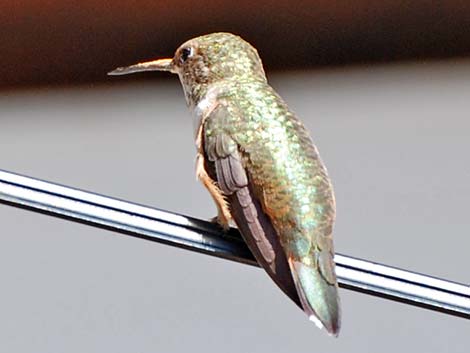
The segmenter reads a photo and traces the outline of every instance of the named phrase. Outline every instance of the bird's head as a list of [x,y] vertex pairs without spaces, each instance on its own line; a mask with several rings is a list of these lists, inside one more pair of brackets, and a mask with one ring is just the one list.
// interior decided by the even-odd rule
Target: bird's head
[[240,37],[229,33],[213,33],[188,40],[176,50],[173,58],[159,59],[119,68],[110,72],[109,75],[121,75],[144,71],[167,71],[178,74],[187,98],[188,102],[196,100],[211,84],[224,80],[238,82],[249,80],[259,80],[266,81],[264,70],[256,49]]

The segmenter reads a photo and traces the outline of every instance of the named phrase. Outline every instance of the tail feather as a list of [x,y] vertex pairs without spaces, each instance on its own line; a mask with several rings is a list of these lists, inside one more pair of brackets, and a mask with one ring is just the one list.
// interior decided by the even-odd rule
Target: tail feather
[[321,328],[324,327],[331,336],[338,336],[340,328],[340,309],[338,291],[337,285],[328,283],[323,277],[318,270],[293,259],[289,259],[289,263],[294,280],[300,299],[303,308],[311,321]]

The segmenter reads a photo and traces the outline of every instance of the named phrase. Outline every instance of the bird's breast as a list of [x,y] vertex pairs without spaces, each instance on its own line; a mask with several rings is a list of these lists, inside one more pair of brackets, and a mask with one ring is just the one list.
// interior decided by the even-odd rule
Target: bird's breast
[[200,127],[204,122],[204,121],[214,109],[218,103],[218,97],[221,91],[221,87],[215,86],[210,88],[209,88],[207,92],[199,102],[192,108],[194,136],[196,137]]

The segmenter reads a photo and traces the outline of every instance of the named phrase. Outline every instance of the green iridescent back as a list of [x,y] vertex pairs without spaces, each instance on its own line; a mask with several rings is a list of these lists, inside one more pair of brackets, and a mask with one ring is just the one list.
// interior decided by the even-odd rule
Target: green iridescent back
[[[325,168],[311,139],[308,132],[300,121],[268,84],[258,81],[246,82],[230,83],[224,86],[222,101],[228,102],[227,107],[232,112],[225,117],[225,121],[208,121],[207,124],[216,130],[221,128],[236,141],[243,153],[246,168],[261,200],[265,211],[270,217],[279,235],[287,253],[306,264],[317,266],[314,260],[320,257],[322,251],[334,252],[331,237],[335,213],[335,205],[332,187]],[[324,274],[329,283],[335,283],[332,271],[326,268]]]

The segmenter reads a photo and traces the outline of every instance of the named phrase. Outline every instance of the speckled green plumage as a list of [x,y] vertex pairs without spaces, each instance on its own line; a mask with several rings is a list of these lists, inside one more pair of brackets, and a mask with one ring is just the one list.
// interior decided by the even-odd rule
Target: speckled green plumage
[[226,134],[236,143],[256,194],[279,236],[288,259],[306,265],[295,274],[308,303],[313,303],[316,314],[324,319],[334,321],[333,316],[339,316],[339,309],[337,289],[333,258],[332,228],[335,216],[335,203],[332,187],[325,168],[311,139],[307,130],[281,99],[267,83],[257,80],[251,83],[249,79],[230,84],[221,82],[219,103],[227,107],[228,114],[213,120],[210,115],[205,122],[204,136],[207,146],[214,144],[216,135]]
[[[200,113],[204,118],[204,135],[206,153],[217,142],[217,136],[223,135],[226,150],[237,148],[255,193],[278,235],[287,257],[302,304],[311,318],[319,318],[331,333],[336,334],[339,329],[339,301],[333,257],[334,253],[332,235],[335,212],[335,201],[331,183],[319,154],[302,122],[291,112],[283,100],[268,84],[257,52],[246,43],[230,35],[216,34],[215,39],[209,35],[195,40],[200,48],[209,47],[218,52],[218,56],[210,55],[212,68],[218,73],[211,83],[195,90],[194,84],[190,85],[192,92],[197,92],[194,107],[210,95],[216,95],[217,106],[225,106],[225,114],[210,114],[211,105]],[[214,40],[219,43],[216,50],[210,45]]]
[[[236,142],[243,153],[245,165],[252,181],[256,186],[258,196],[261,200],[266,212],[270,215],[273,223],[289,255],[312,266],[317,266],[315,259],[320,257],[322,251],[332,252],[332,244],[331,237],[335,211],[334,199],[331,184],[319,155],[306,129],[269,85],[263,82],[242,81],[236,84],[225,85],[220,96],[221,103],[226,105],[230,114],[219,120],[206,119],[205,139],[209,139],[221,132],[228,134]],[[335,282],[331,267],[324,271],[325,278],[331,283]]]
[[187,102],[195,117],[198,154],[197,174],[213,197],[218,207],[220,221],[224,226],[232,217],[254,255],[270,276],[288,296],[304,309],[312,321],[326,328],[330,334],[337,335],[340,325],[340,315],[338,291],[334,267],[332,234],[335,215],[335,200],[329,177],[308,132],[300,121],[268,84],[258,52],[251,45],[239,37],[228,33],[214,33],[189,40],[179,47],[172,59],[163,59],[118,69],[114,73],[119,74],[147,70],[164,70],[178,74],[184,90]]

